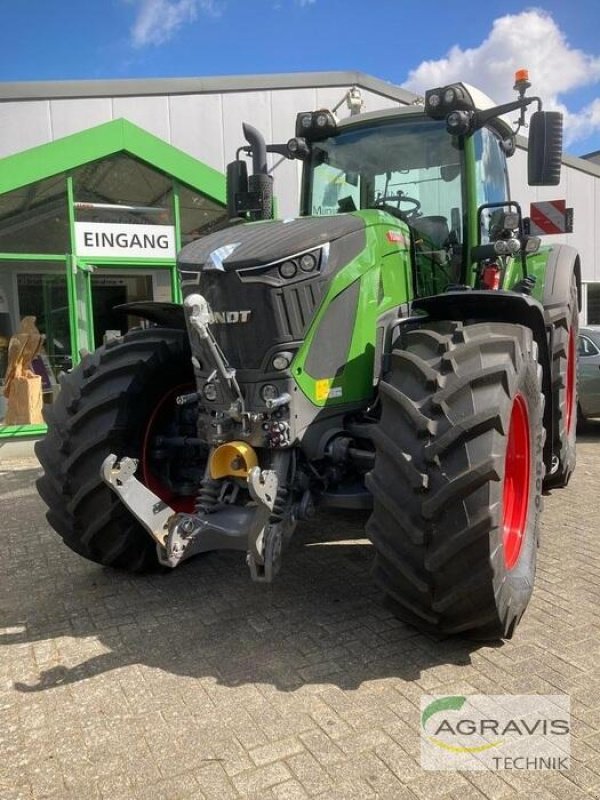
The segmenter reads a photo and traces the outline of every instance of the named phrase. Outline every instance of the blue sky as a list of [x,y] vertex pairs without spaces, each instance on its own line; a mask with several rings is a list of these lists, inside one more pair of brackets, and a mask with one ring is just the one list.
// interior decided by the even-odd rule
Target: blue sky
[[499,102],[511,98],[514,67],[529,67],[536,92],[542,96],[547,106],[565,111],[568,150],[576,155],[600,148],[600,4],[597,0],[549,0],[532,5],[507,0],[501,3],[467,1],[453,4],[431,0],[360,0],[120,0],[103,0],[99,2],[31,0],[3,1],[0,37],[0,81],[21,81],[192,76],[356,69],[417,91],[461,78],[480,87]]

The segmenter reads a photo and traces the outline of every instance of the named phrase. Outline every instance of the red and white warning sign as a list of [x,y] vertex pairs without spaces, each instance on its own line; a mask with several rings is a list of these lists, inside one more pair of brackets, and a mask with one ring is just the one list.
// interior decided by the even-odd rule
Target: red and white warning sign
[[530,204],[530,228],[529,233],[533,235],[543,235],[567,233],[572,232],[573,209],[566,208],[566,200],[543,201]]

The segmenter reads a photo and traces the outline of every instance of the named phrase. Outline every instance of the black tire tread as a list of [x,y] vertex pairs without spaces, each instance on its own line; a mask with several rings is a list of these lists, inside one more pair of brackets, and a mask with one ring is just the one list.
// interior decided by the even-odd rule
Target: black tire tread
[[100,478],[100,465],[108,453],[127,455],[130,434],[124,400],[135,406],[135,397],[141,397],[148,380],[156,380],[163,365],[189,365],[189,349],[185,331],[172,329],[151,328],[132,331],[85,356],[79,365],[60,379],[61,390],[55,403],[44,411],[49,433],[36,444],[36,453],[44,472],[37,482],[38,492],[48,508],[47,517],[49,523],[73,551],[97,563],[134,572],[161,570],[153,540]]
[[567,304],[546,314],[552,326],[552,398],[554,413],[554,421],[552,433],[552,452],[557,460],[557,468],[546,476],[544,483],[546,489],[567,487],[576,465],[576,450],[577,384],[575,388],[574,411],[575,416],[571,431],[567,431],[566,382],[569,338],[570,330],[574,327],[577,336],[579,318],[578,311],[577,284],[574,274],[571,281],[569,300]]
[[502,438],[507,436],[506,409],[511,407],[519,372],[526,369],[537,378],[536,401],[542,409],[541,369],[537,363],[537,349],[530,331],[522,326],[500,323],[481,323],[468,326],[458,322],[426,322],[416,329],[402,333],[390,357],[390,367],[379,385],[383,414],[374,436],[376,455],[374,468],[367,477],[367,485],[374,498],[374,509],[366,529],[376,549],[374,577],[397,615],[419,628],[438,634],[469,632],[483,638],[510,637],[524,609],[498,608],[493,586],[489,531],[498,523],[499,505],[489,487],[501,485],[503,471]]

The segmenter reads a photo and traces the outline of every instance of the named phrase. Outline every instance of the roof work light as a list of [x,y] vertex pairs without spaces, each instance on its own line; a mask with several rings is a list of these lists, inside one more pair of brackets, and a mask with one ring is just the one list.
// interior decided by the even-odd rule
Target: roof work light
[[495,104],[488,96],[476,88],[464,83],[456,83],[443,87],[439,87],[425,92],[425,112],[434,119],[446,119],[447,129],[451,135],[466,135],[472,132],[475,112],[492,108]]
[[297,115],[295,133],[297,138],[302,138],[308,141],[320,141],[336,134],[337,128],[337,124],[334,116],[332,112],[324,109],[313,112],[302,112]]

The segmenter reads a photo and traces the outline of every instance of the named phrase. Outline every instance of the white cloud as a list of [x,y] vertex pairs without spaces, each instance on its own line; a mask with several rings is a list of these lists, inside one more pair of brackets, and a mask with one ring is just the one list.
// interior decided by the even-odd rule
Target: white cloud
[[140,48],[149,45],[160,45],[172,38],[182,26],[195,20],[199,10],[211,14],[218,14],[218,9],[214,0],[128,0],[138,6],[138,13],[131,30],[131,41],[135,48]]
[[532,86],[530,93],[541,96],[546,110],[561,110],[565,115],[565,136],[567,145],[600,129],[600,100],[596,100],[584,109],[574,112],[568,110],[565,97],[571,90],[600,82],[600,56],[589,54],[572,47],[561,30],[548,13],[538,9],[532,9],[518,14],[504,16],[495,20],[488,36],[477,48],[463,49],[456,45],[441,59],[423,62],[410,73],[404,85],[415,92],[461,80],[477,86],[497,102],[505,102],[517,97],[512,89],[514,70],[524,67],[529,69]]

